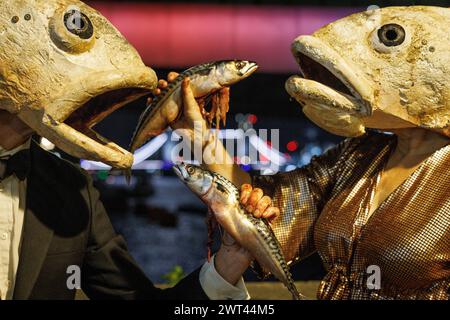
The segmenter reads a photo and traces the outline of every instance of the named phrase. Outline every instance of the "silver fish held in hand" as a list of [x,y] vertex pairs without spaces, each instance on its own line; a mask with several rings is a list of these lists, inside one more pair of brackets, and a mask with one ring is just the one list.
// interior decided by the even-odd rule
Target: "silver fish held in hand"
[[[248,77],[256,71],[258,66],[255,62],[240,60],[225,60],[207,63],[195,66],[183,72],[160,93],[144,111],[141,116],[131,141],[130,147],[130,151],[133,152],[145,143],[151,138],[160,134],[168,128],[170,124],[174,122],[181,116],[182,108],[181,84],[186,77],[190,77],[190,84],[195,98],[204,100],[200,104],[203,109],[206,100],[211,96],[213,105],[211,111],[206,115],[210,123],[215,118],[217,122],[217,127],[220,120],[225,121],[226,114],[228,111],[228,87]],[[225,90],[225,94],[221,94],[221,90]]]
[[178,165],[174,166],[174,170],[179,177],[188,187],[192,191],[210,208],[218,222],[241,246],[249,251],[262,267],[268,270],[279,280],[286,286],[291,293],[294,300],[302,300],[306,298],[299,293],[294,283],[280,245],[269,224],[265,219],[256,218],[241,205],[239,199],[239,191],[235,185],[221,175],[205,170],[197,166],[182,163]]

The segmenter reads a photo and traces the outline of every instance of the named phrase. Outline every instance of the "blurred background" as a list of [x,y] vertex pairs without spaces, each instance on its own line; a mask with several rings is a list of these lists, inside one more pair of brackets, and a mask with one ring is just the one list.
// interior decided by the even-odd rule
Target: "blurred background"
[[[355,12],[366,10],[369,6],[408,5],[416,4],[449,6],[449,1],[380,1],[282,0],[200,1],[185,2],[159,1],[86,1],[109,19],[137,49],[144,61],[156,71],[159,78],[165,78],[169,71],[180,71],[197,64],[220,59],[243,59],[257,61],[260,67],[256,74],[232,87],[230,108],[226,129],[280,129],[279,148],[271,149],[270,140],[268,146],[272,153],[259,155],[259,159],[263,164],[271,161],[273,155],[283,160],[279,171],[288,171],[308,163],[312,156],[320,154],[341,140],[317,127],[303,116],[299,105],[290,99],[284,88],[284,81],[299,70],[290,52],[290,42],[300,34],[308,34],[330,22]],[[145,160],[134,168],[130,186],[120,173],[111,172],[100,165],[83,160],[81,165],[91,172],[115,227],[126,238],[130,251],[149,277],[156,283],[175,283],[179,277],[192,271],[204,262],[206,255],[207,231],[205,221],[207,209],[172,173],[170,154],[173,144],[170,140],[170,133],[166,133],[152,140],[148,147]],[[145,107],[145,98],[115,112],[97,126],[96,131],[123,146],[127,147],[139,116]],[[319,257],[314,255],[292,267],[295,280],[320,280],[324,273]],[[271,174],[262,166],[250,166],[243,164],[244,169],[259,174]],[[246,280],[257,280],[250,270],[246,275]]]

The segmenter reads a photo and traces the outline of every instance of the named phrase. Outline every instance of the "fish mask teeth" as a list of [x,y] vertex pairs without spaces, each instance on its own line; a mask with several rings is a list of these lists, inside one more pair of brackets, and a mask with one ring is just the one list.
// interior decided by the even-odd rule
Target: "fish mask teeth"
[[304,106],[303,110],[310,119],[324,129],[335,134],[351,137],[363,134],[366,127],[384,130],[413,127],[427,128],[449,136],[450,118],[450,57],[448,50],[450,43],[450,8],[414,6],[411,7],[389,7],[355,14],[332,23],[318,30],[311,36],[300,36],[292,43],[292,52],[300,67],[301,76],[290,78],[285,85],[288,93]]
[[110,22],[96,11],[80,1],[72,0],[3,0],[0,5],[0,26],[9,26],[0,33],[0,108],[15,114],[36,132],[53,142],[56,146],[75,157],[102,162],[117,168],[130,168],[133,163],[132,154],[93,131],[92,127],[116,110],[148,94],[156,87],[157,77],[153,70],[145,65],[136,51],[110,23]]

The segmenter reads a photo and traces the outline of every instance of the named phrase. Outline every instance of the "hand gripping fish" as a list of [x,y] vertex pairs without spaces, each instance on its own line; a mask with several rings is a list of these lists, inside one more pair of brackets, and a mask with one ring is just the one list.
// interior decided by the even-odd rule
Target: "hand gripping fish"
[[215,119],[217,128],[221,119],[225,125],[226,114],[228,111],[229,94],[228,87],[248,77],[257,70],[258,66],[255,62],[239,60],[226,60],[208,63],[195,66],[183,72],[165,89],[152,102],[144,111],[140,118],[131,142],[130,149],[132,153],[150,138],[160,134],[181,115],[181,84],[186,77],[190,78],[191,87],[195,98],[200,98],[204,101],[200,105],[203,107],[206,100],[211,96],[212,104],[212,110],[208,113],[205,112],[210,123]]
[[301,300],[306,297],[299,293],[294,283],[279,243],[266,219],[256,218],[251,214],[246,211],[239,201],[239,192],[235,185],[220,175],[204,170],[199,167],[185,164],[181,164],[173,167],[176,173],[180,178],[202,201],[206,203],[221,226],[243,247],[249,251],[262,267],[268,270],[287,287],[291,293],[294,300]]

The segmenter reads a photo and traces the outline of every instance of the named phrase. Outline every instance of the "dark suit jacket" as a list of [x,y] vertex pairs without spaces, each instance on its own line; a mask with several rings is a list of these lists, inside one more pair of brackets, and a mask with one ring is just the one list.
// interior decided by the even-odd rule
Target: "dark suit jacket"
[[74,299],[75,291],[67,289],[67,268],[72,265],[81,267],[82,289],[91,299],[208,299],[199,283],[199,270],[193,272],[172,289],[162,290],[155,288],[128,252],[123,238],[115,233],[103,206],[88,174],[67,161],[63,160],[40,148],[35,142],[29,150],[31,165],[27,181],[27,195],[22,244],[14,294],[14,299]]

